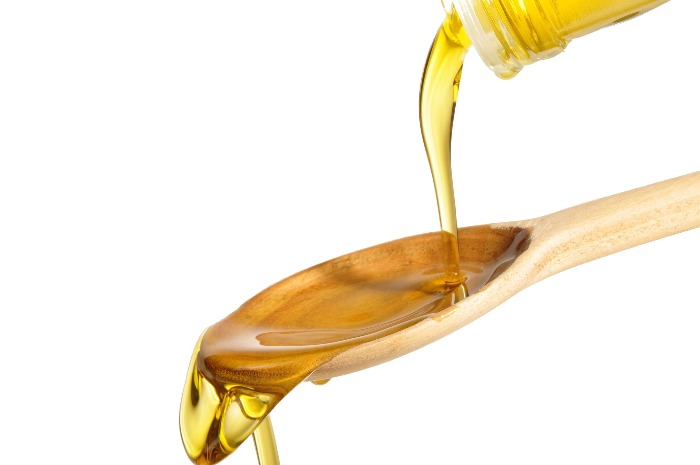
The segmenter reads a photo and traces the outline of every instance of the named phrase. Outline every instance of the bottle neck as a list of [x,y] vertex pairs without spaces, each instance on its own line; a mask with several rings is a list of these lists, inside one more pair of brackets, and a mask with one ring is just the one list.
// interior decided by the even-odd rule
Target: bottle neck
[[579,0],[520,0],[516,2],[505,0],[453,0],[453,4],[461,19],[465,28],[482,60],[500,77],[505,79],[513,77],[525,66],[531,63],[554,56],[561,52],[572,39],[588,34],[606,26],[634,17],[667,2],[669,0],[600,0],[596,2],[583,2]]

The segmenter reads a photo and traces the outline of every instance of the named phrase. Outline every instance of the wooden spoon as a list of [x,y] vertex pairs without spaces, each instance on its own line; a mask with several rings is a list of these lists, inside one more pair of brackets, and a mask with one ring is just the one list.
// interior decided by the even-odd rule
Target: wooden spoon
[[468,280],[457,288],[445,286],[440,233],[405,238],[344,255],[295,274],[260,292],[223,320],[207,329],[195,349],[185,388],[181,412],[181,431],[188,454],[194,463],[215,463],[235,450],[287,393],[304,380],[319,381],[367,368],[398,357],[426,345],[470,323],[531,284],[576,265],[653,240],[700,226],[700,172],[581,205],[534,220],[464,228],[459,230],[460,266]]
[[[358,371],[394,359],[439,339],[475,320],[525,288],[543,279],[570,268],[607,255],[700,226],[700,171],[680,177],[590,202],[536,219],[490,225],[493,242],[483,235],[484,228],[464,228],[460,230],[460,242],[475,247],[492,247],[492,243],[503,243],[503,231],[529,231],[527,248],[499,275],[473,295],[402,330],[351,348],[341,352],[320,366],[309,376],[307,380],[322,380]],[[469,238],[470,231],[479,231],[479,237]],[[378,246],[372,249],[381,255],[383,246]],[[304,271],[297,276],[304,278]]]

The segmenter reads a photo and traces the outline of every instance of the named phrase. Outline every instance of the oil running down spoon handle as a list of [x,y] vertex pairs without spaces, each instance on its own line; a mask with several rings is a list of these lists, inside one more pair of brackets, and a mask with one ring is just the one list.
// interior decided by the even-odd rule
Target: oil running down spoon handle
[[308,379],[313,380],[326,379],[361,370],[398,357],[435,341],[477,319],[523,289],[541,280],[572,267],[636,246],[681,232],[700,227],[700,171],[587,203],[535,219],[491,225],[493,229],[508,228],[523,228],[530,231],[530,242],[528,247],[508,269],[481,290],[468,298],[404,330],[347,350],[318,368]]

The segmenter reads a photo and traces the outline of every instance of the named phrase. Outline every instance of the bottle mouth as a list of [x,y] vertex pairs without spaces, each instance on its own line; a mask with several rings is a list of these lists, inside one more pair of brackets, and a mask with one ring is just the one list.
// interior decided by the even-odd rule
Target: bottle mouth
[[552,57],[563,51],[569,40],[561,34],[556,26],[558,22],[556,10],[536,8],[527,8],[517,2],[502,0],[452,0],[448,3],[454,6],[465,29],[482,61],[501,79],[511,79],[525,66],[534,62]]
[[[523,61],[514,53],[517,43],[500,19],[493,17],[480,1],[461,0],[443,1],[444,8],[446,3],[454,4],[461,21],[475,49],[484,63],[501,79],[509,79],[517,75],[530,60]],[[491,0],[486,0],[489,4]]]

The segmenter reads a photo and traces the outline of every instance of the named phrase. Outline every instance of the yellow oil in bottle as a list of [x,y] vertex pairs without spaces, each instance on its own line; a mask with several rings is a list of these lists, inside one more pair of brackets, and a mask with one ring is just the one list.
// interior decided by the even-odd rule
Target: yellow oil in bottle
[[534,37],[534,31],[540,30],[547,26],[543,24],[545,20],[551,23],[548,27],[556,30],[558,35],[569,40],[588,34],[603,27],[637,16],[659,6],[669,0],[598,0],[582,2],[578,0],[526,0],[521,2],[521,10],[535,12],[539,10],[542,13],[527,15],[539,21],[528,24],[522,22],[523,15],[516,15],[515,19],[519,33],[523,37]]
[[502,78],[512,78],[525,66],[536,61],[552,57],[564,50],[570,41],[605,27],[631,18],[664,4],[669,0],[520,0],[461,0],[455,2],[465,23],[466,29],[474,41],[475,47],[484,61]]

